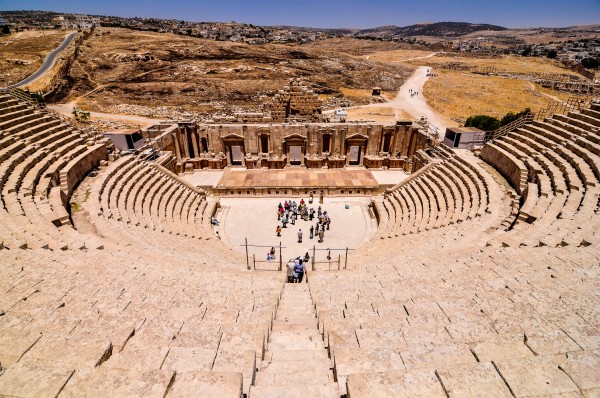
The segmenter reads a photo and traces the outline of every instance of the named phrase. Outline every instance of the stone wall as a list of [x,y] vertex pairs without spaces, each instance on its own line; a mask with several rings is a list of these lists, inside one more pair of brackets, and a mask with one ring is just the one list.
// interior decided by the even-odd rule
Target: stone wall
[[527,183],[527,169],[523,162],[511,154],[499,147],[493,144],[486,144],[482,149],[480,155],[481,159],[490,164],[504,176],[519,195],[522,195]]
[[105,143],[101,143],[89,147],[87,151],[70,161],[60,173],[60,183],[61,189],[64,193],[68,202],[73,190],[77,185],[90,171],[98,166],[101,160],[106,160],[108,157],[107,147]]
[[297,79],[291,79],[289,85],[280,90],[273,98],[271,103],[266,106],[267,114],[269,110],[271,122],[280,123],[294,120],[316,122],[322,121],[322,102],[316,94],[301,82]]
[[177,158],[176,172],[180,173],[197,169],[220,169],[230,166],[239,166],[251,169],[259,168],[280,169],[289,166],[301,166],[309,168],[341,168],[349,166],[358,166],[376,169],[402,169],[408,172],[413,170],[413,156],[417,151],[432,146],[432,139],[408,121],[391,124],[376,123],[370,124],[336,123],[276,124],[208,124],[180,123],[171,127],[161,129],[165,134],[160,135],[162,141],[173,145],[172,149],[165,145],[161,146],[161,150],[172,150]]

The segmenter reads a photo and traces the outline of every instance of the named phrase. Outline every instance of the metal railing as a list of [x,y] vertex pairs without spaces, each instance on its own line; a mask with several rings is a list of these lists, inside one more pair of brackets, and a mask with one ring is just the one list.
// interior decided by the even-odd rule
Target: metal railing
[[511,132],[512,132],[526,124],[532,123],[535,117],[533,113],[528,113],[520,118],[513,121],[493,131],[486,134],[486,140],[494,140],[502,137],[506,135]]
[[[337,270],[343,269],[347,269],[348,257],[348,252],[355,249],[345,248],[329,248],[317,249],[315,245],[313,245],[311,262],[312,270],[315,271],[317,270],[317,264],[328,264],[328,271],[332,271],[331,266],[333,264],[337,264]],[[326,261],[316,261],[316,251],[322,251],[327,252]],[[342,269],[342,262],[341,253],[339,254],[337,259],[333,258],[331,254],[332,250],[334,252],[344,252],[344,263]],[[324,268],[320,270],[325,270]]]
[[571,96],[564,102],[553,102],[549,104],[547,108],[540,110],[536,116],[536,120],[542,120],[549,117],[553,114],[565,114],[572,111],[580,111],[583,109],[588,107],[593,101],[597,101],[598,97],[587,96],[583,97]]
[[[270,261],[266,261],[256,260],[255,254],[252,254],[252,267],[250,261],[250,257],[248,247],[266,248],[278,248],[279,255],[278,258],[278,268],[276,271],[282,271],[283,267],[282,253],[282,249],[287,248],[283,246],[280,241],[278,245],[254,245],[248,244],[248,240],[249,239],[245,238],[245,243],[240,246],[245,246],[247,270],[257,270],[256,263],[271,263]],[[266,270],[270,270],[274,271],[276,270],[267,268]]]
[[[240,246],[245,246],[247,270],[268,271],[280,271],[284,270],[284,263],[282,255],[282,250],[287,248],[280,243],[273,245],[259,245],[249,244],[247,238],[245,238],[245,243]],[[316,248],[316,244],[310,249],[305,250],[312,253],[310,260],[310,266],[313,271],[329,271],[347,269],[349,252],[355,250],[348,247],[342,248]],[[249,248],[273,248],[278,252],[278,256],[270,260],[257,259],[256,254],[250,253]],[[317,256],[317,252],[324,252],[326,256]],[[290,261],[295,261],[292,259],[285,261],[286,265]]]

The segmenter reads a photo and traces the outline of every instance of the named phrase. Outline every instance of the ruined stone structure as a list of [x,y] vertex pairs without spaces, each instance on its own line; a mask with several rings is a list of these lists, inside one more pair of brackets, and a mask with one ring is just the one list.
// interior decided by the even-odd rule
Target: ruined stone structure
[[275,95],[270,104],[266,105],[266,111],[270,113],[272,122],[279,123],[293,121],[316,122],[322,121],[322,102],[315,93],[306,86],[298,79],[290,79],[289,85]]
[[152,126],[144,130],[144,135],[152,138],[155,146],[165,150],[171,150],[176,154],[177,162],[176,171],[180,173],[197,169],[219,169],[230,166],[238,166],[254,169],[260,168],[277,169],[293,166],[300,166],[308,168],[339,168],[357,166],[377,169],[386,168],[412,171],[412,157],[418,150],[430,147],[433,141],[409,121],[400,121],[395,124],[352,124],[330,123],[298,124],[200,125],[182,122],[171,126]]
[[541,87],[549,88],[555,90],[581,94],[597,94],[600,90],[600,84],[592,82],[580,81],[548,80],[538,80],[537,82],[543,86]]

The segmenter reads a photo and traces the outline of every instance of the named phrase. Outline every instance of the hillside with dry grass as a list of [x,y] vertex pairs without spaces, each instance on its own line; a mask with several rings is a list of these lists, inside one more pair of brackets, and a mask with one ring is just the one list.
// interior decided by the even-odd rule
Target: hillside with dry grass
[[[325,96],[343,96],[340,88],[347,87],[366,90],[377,84],[388,91],[396,91],[411,73],[411,66],[376,63],[348,53],[353,51],[351,46],[331,43],[308,46],[290,45],[254,45],[211,41],[177,35],[102,28],[81,46],[79,56],[70,73],[74,83],[66,101],[78,99],[80,107],[105,111],[118,104],[137,104],[153,107],[166,105],[192,111],[209,113],[231,107],[247,110],[257,110],[265,99],[274,94],[295,77],[303,79],[316,93]],[[346,39],[361,45],[353,52],[364,52],[366,44],[362,40]],[[386,47],[378,45],[373,50],[378,51]]]
[[[425,85],[424,94],[429,104],[440,113],[459,123],[464,123],[465,119],[474,114],[483,114],[500,117],[509,112],[518,112],[528,107],[535,112],[546,107],[556,100],[565,100],[572,94],[543,88],[538,84],[530,82],[530,78],[541,74],[568,75],[579,78],[577,74],[561,66],[558,62],[545,58],[536,58],[513,56],[506,56],[495,58],[481,58],[443,54],[431,58],[410,60],[402,63],[411,66],[426,65],[432,67],[436,77],[430,78]],[[451,70],[447,69],[449,65],[463,66],[473,70],[480,68],[494,68],[505,76],[476,74],[469,71]],[[377,55],[378,59],[384,55]]]
[[24,31],[5,36],[0,37],[0,87],[17,83],[24,79],[33,73],[42,65],[43,61],[47,54],[59,46],[69,32],[61,31]]

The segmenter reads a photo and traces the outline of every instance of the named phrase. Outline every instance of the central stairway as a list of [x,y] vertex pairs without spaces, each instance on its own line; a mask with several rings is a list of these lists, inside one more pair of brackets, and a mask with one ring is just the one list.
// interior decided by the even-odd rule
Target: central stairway
[[340,398],[338,383],[334,379],[331,361],[325,348],[323,340],[319,331],[314,305],[308,283],[294,284],[286,283],[284,289],[273,326],[265,358],[260,369],[257,373],[254,385],[250,388],[250,398],[263,397],[273,398],[278,397],[292,398],[297,397],[331,397]]

